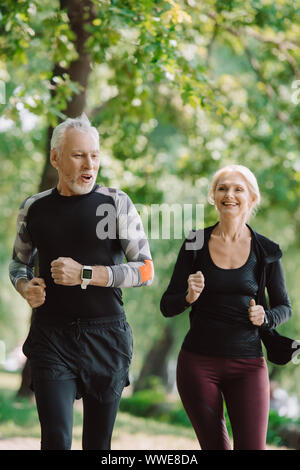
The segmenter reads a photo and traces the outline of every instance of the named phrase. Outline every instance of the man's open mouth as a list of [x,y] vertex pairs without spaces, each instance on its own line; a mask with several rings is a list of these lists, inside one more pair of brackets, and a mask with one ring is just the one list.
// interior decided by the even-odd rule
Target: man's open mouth
[[226,206],[237,206],[238,204],[239,203],[227,202],[223,202],[222,204]]
[[85,182],[86,183],[88,183],[92,181],[92,175],[86,174],[82,174],[81,176],[81,180]]

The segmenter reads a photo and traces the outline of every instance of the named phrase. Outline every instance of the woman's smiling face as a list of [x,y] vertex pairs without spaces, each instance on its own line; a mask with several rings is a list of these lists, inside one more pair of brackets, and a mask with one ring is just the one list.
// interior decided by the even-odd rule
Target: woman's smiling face
[[234,172],[228,172],[222,174],[217,182],[214,194],[214,200],[215,206],[220,215],[227,217],[247,217],[251,209],[253,202],[253,198],[249,190],[246,180],[240,173]]

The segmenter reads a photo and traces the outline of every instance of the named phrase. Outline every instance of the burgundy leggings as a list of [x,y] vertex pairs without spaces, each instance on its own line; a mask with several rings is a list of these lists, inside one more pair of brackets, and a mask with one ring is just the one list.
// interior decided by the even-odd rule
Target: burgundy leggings
[[269,410],[269,380],[267,366],[264,357],[250,358],[227,358],[198,355],[181,349],[178,359],[177,370],[177,386],[183,405],[192,424],[202,450],[232,450],[226,426],[223,408],[223,397],[225,401],[233,433],[234,450],[265,450]]

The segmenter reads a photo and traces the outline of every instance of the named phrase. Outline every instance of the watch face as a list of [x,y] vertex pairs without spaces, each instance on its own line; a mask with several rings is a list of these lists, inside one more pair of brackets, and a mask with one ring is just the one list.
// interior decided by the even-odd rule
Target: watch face
[[92,270],[90,269],[83,269],[82,274],[82,278],[85,279],[92,279]]

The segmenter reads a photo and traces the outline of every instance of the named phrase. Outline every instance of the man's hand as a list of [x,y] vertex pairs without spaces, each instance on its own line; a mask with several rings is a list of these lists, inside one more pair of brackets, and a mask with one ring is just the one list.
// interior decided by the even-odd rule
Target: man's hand
[[75,286],[81,284],[81,275],[82,265],[71,258],[63,257],[59,257],[59,258],[51,262],[51,274],[53,279],[56,284],[68,286]]
[[263,307],[263,306],[255,304],[255,300],[251,298],[250,302],[250,306],[248,310],[249,314],[249,318],[252,324],[256,326],[260,326],[263,324],[265,315],[265,311]]
[[191,274],[188,279],[188,293],[186,296],[186,300],[188,303],[192,303],[196,301],[200,295],[204,288],[204,277],[201,271],[197,271],[195,274]]
[[31,308],[36,308],[40,306],[45,302],[46,294],[45,290],[46,286],[44,279],[36,277],[29,281],[24,279],[20,279],[17,284],[17,289],[26,300]]

